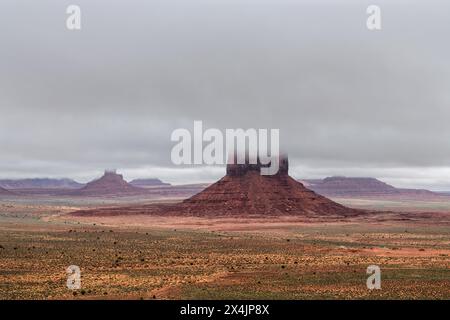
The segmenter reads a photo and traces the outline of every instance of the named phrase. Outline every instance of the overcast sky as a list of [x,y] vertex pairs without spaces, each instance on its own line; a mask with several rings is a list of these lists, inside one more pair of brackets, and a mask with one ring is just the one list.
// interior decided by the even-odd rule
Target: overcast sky
[[[280,128],[281,142],[289,153],[292,176],[299,178],[318,178],[332,175],[373,176],[398,186],[450,190],[450,3],[446,1],[381,1],[193,0],[186,1],[90,0],[1,0],[0,6],[0,178],[45,177],[71,177],[83,182],[98,176],[104,168],[117,168],[127,179],[153,177],[176,183],[212,181],[224,175],[224,167],[179,168],[170,162],[170,133],[180,126],[192,130],[193,120],[202,120],[206,127],[229,128]],[[382,31],[369,31],[366,27],[366,9],[369,4],[379,4],[382,15]],[[66,27],[66,7],[71,4],[78,4],[82,9],[81,31],[69,31]]]

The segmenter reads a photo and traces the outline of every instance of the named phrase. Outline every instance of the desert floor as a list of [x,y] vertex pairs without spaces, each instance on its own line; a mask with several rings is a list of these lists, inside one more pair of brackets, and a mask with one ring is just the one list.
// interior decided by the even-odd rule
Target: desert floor
[[[72,200],[68,199],[22,200],[0,200],[0,299],[386,299],[450,299],[450,223],[424,219],[416,221],[361,219],[332,222],[307,222],[293,218],[246,219],[242,218],[192,218],[137,216],[95,217],[72,217],[68,213],[79,208],[113,205],[124,202],[135,203],[137,199]],[[68,289],[66,267],[77,264],[81,269],[82,288],[74,291]],[[366,285],[368,265],[378,265],[381,269],[381,290],[368,290]],[[347,199],[347,204],[375,209],[381,200],[359,199]],[[421,203],[428,210],[447,212],[448,203]],[[403,210],[418,204],[403,201],[398,207]],[[384,210],[390,203],[382,200]]]

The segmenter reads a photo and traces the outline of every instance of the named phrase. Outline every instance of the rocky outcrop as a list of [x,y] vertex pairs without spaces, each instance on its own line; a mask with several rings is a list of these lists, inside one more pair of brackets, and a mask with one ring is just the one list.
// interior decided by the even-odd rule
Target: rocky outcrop
[[104,175],[101,178],[88,183],[82,188],[71,193],[71,195],[84,196],[113,196],[130,195],[148,193],[145,189],[133,186],[124,180],[122,175],[118,174],[114,171],[105,171]]

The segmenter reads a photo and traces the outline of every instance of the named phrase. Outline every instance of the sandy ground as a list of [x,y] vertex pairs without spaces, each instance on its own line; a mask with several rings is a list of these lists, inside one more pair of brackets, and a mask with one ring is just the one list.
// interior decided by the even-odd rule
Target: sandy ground
[[[405,216],[391,215],[394,219],[368,217],[342,221],[308,221],[293,217],[253,218],[203,218],[147,216],[75,217],[69,214],[73,209],[99,205],[98,199],[95,204],[70,202],[42,202],[34,205],[32,201],[22,203],[0,202],[0,299],[257,299],[450,299],[450,230],[447,213],[426,218],[401,220]],[[366,270],[369,265],[379,265],[382,273],[382,290],[368,290],[366,285],[367,275]],[[69,290],[66,286],[67,277],[66,268],[70,265],[79,265],[82,273],[82,287],[78,290]]]

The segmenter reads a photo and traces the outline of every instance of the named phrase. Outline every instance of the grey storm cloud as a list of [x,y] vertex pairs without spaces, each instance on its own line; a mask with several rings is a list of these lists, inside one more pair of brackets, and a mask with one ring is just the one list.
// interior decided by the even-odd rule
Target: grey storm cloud
[[[366,8],[374,1],[257,1],[193,0],[189,1],[3,0],[0,5],[0,177],[49,176],[68,176],[87,181],[105,168],[117,168],[129,177],[158,176],[173,182],[183,182],[212,180],[223,174],[223,168],[178,168],[170,162],[171,132],[180,126],[192,130],[193,120],[202,120],[205,126],[221,128],[279,128],[283,147],[289,152],[293,173],[298,177],[315,177],[340,174],[377,176],[404,186],[425,186],[435,188],[450,188],[450,43],[450,3],[443,1],[376,1],[382,12],[382,31],[369,31],[366,27]],[[79,32],[66,30],[66,7],[75,3],[81,7],[82,28]]]

